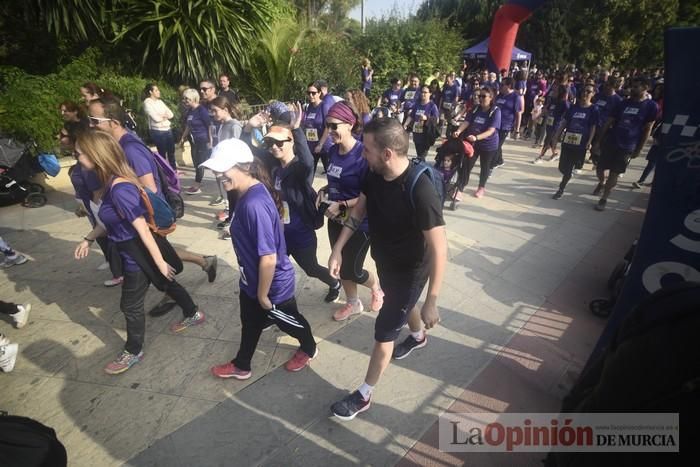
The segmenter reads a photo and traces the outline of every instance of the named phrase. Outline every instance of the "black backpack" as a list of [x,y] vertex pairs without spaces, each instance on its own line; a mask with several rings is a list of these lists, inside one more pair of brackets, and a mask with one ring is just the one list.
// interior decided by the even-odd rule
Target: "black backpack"
[[[700,282],[682,282],[659,290],[649,296],[625,318],[610,343],[595,360],[590,362],[562,403],[562,412],[604,412],[679,413],[681,454],[685,446],[691,454],[697,431],[693,418],[700,410],[700,348],[697,344],[697,335],[700,328]],[[557,452],[547,456],[546,467],[573,467],[592,465],[680,465],[674,453],[589,453]]]
[[58,439],[54,430],[32,419],[25,417],[0,414],[0,464],[4,467],[65,467],[67,463],[67,454],[63,445]]
[[408,197],[408,202],[412,210],[415,210],[414,190],[419,178],[424,173],[431,182],[435,189],[441,202],[441,208],[445,200],[445,193],[443,176],[436,168],[416,158],[411,160],[409,166],[408,173],[404,181],[404,192]]

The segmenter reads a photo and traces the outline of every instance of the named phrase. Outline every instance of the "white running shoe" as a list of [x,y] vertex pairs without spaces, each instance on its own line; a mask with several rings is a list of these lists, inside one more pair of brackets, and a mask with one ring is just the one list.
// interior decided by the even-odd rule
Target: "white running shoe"
[[3,372],[8,373],[13,370],[15,365],[18,352],[18,343],[10,343],[4,336],[0,337],[0,342],[8,342],[0,345],[0,368]]
[[11,315],[15,323],[16,328],[21,329],[27,324],[32,305],[28,303],[24,305],[18,305],[18,311]]

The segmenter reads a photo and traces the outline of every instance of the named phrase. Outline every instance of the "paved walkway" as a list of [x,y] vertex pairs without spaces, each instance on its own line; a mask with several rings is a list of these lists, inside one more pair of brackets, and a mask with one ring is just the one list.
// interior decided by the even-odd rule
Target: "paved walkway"
[[[254,377],[245,382],[216,380],[208,368],[233,357],[240,339],[237,297],[237,272],[230,242],[218,240],[208,196],[189,197],[187,211],[171,241],[193,252],[219,255],[219,277],[210,285],[200,268],[188,264],[178,280],[189,290],[207,315],[207,323],[175,336],[168,329],[176,314],[148,320],[144,361],[117,378],[103,373],[101,367],[121,349],[125,334],[118,289],[105,289],[101,284],[110,274],[96,269],[103,259],[97,249],[82,263],[71,258],[76,243],[89,230],[87,221],[73,216],[74,201],[67,186],[49,194],[49,205],[36,210],[16,206],[0,209],[0,235],[34,259],[27,264],[0,271],[0,298],[34,304],[29,325],[16,331],[7,319],[0,323],[0,330],[22,346],[14,372],[1,375],[0,409],[32,417],[55,428],[74,466],[357,465],[462,465],[539,465],[541,456],[464,457],[440,453],[436,448],[436,418],[445,411],[557,411],[560,399],[586,359],[604,323],[589,315],[587,301],[603,295],[606,278],[638,232],[647,196],[628,189],[644,162],[636,160],[604,213],[594,212],[594,177],[590,170],[572,180],[568,192],[559,202],[551,199],[560,178],[554,163],[531,165],[536,152],[523,142],[506,143],[506,166],[497,170],[487,186],[487,196],[479,201],[467,194],[455,212],[446,212],[450,262],[440,302],[442,325],[430,334],[429,346],[390,366],[375,393],[371,410],[346,424],[330,417],[329,405],[362,382],[372,344],[374,315],[366,313],[342,324],[332,321],[333,306],[324,305],[325,286],[297,271],[297,297],[319,343],[319,357],[303,373],[289,374],[281,367],[294,350],[294,342],[276,330],[265,332],[253,362]],[[324,231],[320,231],[319,259],[324,262],[330,253]],[[159,300],[159,292],[148,293],[147,308]],[[369,300],[369,291],[361,290],[361,299]]]

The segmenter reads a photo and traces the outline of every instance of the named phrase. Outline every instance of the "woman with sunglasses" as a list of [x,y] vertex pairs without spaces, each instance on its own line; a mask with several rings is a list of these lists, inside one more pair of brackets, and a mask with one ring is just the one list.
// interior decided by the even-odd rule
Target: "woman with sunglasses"
[[315,205],[316,193],[313,188],[313,158],[306,145],[299,145],[295,142],[304,140],[304,131],[300,128],[301,116],[301,106],[297,104],[294,110],[295,119],[291,126],[280,122],[273,125],[263,139],[263,147],[280,163],[271,170],[274,189],[280,194],[284,209],[282,217],[285,241],[288,253],[309,277],[316,278],[325,283],[329,288],[324,301],[328,303],[333,302],[338,298],[341,286],[340,281],[332,277],[327,268],[320,265],[317,260],[317,238],[315,230],[318,212]]
[[297,308],[295,297],[295,284],[294,269],[287,254],[282,225],[283,205],[278,192],[272,188],[268,173],[261,161],[253,157],[250,147],[240,140],[230,139],[222,142],[215,147],[212,157],[202,165],[213,171],[222,180],[226,191],[236,191],[237,199],[231,225],[232,240],[240,271],[239,295],[241,326],[241,341],[237,355],[232,361],[210,368],[215,377],[244,380],[251,377],[251,361],[263,329],[272,322],[281,330],[300,341],[300,347],[284,367],[289,371],[300,371],[316,356],[317,350],[310,325]]
[[105,131],[88,131],[79,136],[75,144],[77,158],[83,169],[94,171],[103,187],[98,215],[104,227],[98,223],[75,249],[75,259],[86,258],[95,239],[105,235],[116,244],[122,260],[124,275],[120,307],[125,316],[127,337],[124,349],[115,360],[105,366],[104,371],[109,374],[121,374],[142,359],[145,330],[144,298],[151,282],[173,298],[182,309],[184,317],[170,326],[171,332],[181,332],[189,327],[203,323],[205,319],[204,313],[198,310],[188,292],[174,280],[175,268],[181,268],[182,264],[173,249],[164,237],[157,238],[151,231],[145,219],[147,209],[140,193],[144,188],[128,163],[125,155],[118,142]]
[[[329,164],[327,172],[328,185],[318,191],[317,206],[325,205],[325,216],[330,219],[328,223],[328,233],[331,247],[335,244],[341,232],[349,211],[358,201],[362,185],[369,169],[366,159],[362,155],[364,146],[352,136],[359,128],[359,118],[351,106],[344,102],[338,102],[330,108],[326,121],[326,127],[334,144],[329,150]],[[353,314],[361,313],[364,309],[362,302],[358,299],[357,284],[363,285],[371,289],[371,302],[370,309],[375,312],[379,311],[383,303],[383,293],[375,276],[363,268],[364,261],[369,248],[369,237],[367,220],[365,219],[342,250],[342,265],[340,277],[347,301],[345,306],[335,312],[333,318],[338,321],[344,321]]]
[[560,199],[568,182],[572,178],[573,170],[579,165],[583,165],[587,151],[590,150],[592,140],[595,134],[596,125],[598,124],[599,114],[597,107],[591,104],[595,91],[593,85],[586,85],[583,90],[577,103],[567,110],[553,139],[553,147],[556,148],[556,142],[560,140],[562,133],[564,134],[558,168],[563,177],[558,190],[551,198]]
[[183,94],[183,100],[187,104],[188,109],[185,128],[179,142],[180,146],[184,146],[185,140],[190,139],[192,160],[196,170],[195,183],[185,190],[185,194],[191,195],[201,193],[201,183],[204,175],[204,171],[201,164],[208,159],[211,151],[212,143],[211,134],[209,130],[210,122],[210,115],[206,106],[201,105],[199,93],[194,89],[186,89]]
[[319,159],[321,160],[325,174],[328,164],[328,150],[332,144],[328,136],[328,132],[324,126],[329,109],[332,104],[332,99],[324,100],[319,88],[313,82],[307,86],[307,95],[309,103],[303,118],[303,125],[304,131],[309,148],[314,158],[314,174],[316,171]]
[[458,139],[466,131],[466,140],[474,145],[474,156],[467,159],[467,167],[464,186],[468,184],[470,174],[477,160],[480,159],[480,174],[479,187],[473,195],[477,198],[482,198],[485,193],[485,186],[488,179],[492,162],[497,154],[499,143],[499,131],[501,123],[501,116],[500,109],[494,104],[494,91],[488,87],[484,87],[476,93],[480,103],[452,135]]
[[437,125],[440,115],[437,105],[430,99],[431,93],[429,85],[420,87],[420,99],[414,106],[404,126],[406,130],[412,133],[417,156],[420,160],[425,161],[427,154],[435,139],[427,134],[428,122]]

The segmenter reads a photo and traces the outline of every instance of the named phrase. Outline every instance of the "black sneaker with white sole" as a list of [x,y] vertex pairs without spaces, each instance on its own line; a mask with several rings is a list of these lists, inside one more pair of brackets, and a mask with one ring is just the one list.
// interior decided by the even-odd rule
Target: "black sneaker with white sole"
[[407,357],[413,350],[425,347],[427,344],[427,335],[424,335],[424,337],[421,341],[417,341],[412,335],[409,335],[403,342],[395,346],[392,357],[394,359],[399,360]]
[[347,421],[354,419],[356,415],[369,409],[371,397],[367,400],[365,400],[360,392],[356,390],[341,400],[332,404],[331,409],[333,415],[342,420]]
[[335,286],[330,286],[327,294],[324,299],[325,303],[330,303],[334,302],[338,299],[341,287],[341,284],[339,280]]

